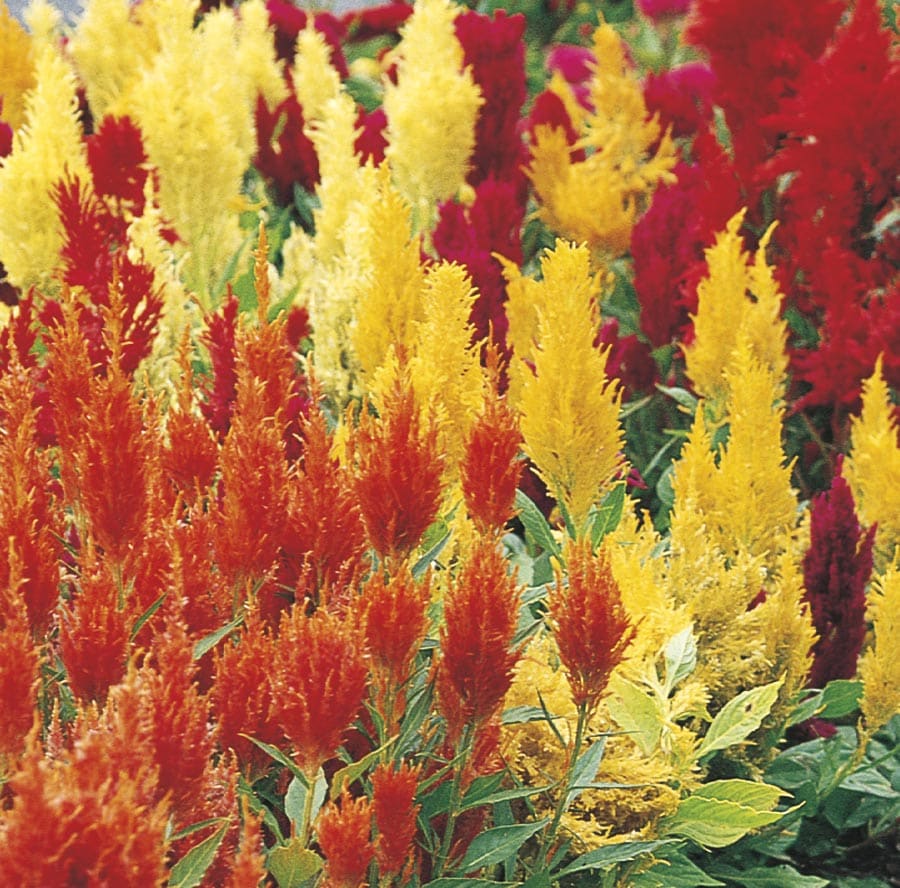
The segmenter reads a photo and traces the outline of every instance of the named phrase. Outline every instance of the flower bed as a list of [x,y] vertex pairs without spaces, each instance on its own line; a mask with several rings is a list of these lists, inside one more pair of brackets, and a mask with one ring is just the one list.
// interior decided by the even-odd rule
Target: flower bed
[[11,885],[334,886],[772,886],[878,888],[895,880],[900,728],[900,447],[895,400],[900,374],[896,161],[897,25],[874,0],[602,4],[520,3],[474,10],[435,0],[332,15],[259,0],[212,8],[181,0],[91,0],[75,27],[63,26],[42,1],[29,7],[26,31],[0,6],[0,540],[0,869]]

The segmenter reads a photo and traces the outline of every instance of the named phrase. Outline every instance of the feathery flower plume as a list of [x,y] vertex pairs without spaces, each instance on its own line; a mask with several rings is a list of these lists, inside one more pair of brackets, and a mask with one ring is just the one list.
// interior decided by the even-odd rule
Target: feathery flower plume
[[518,618],[518,586],[494,539],[487,537],[476,543],[445,595],[444,620],[440,636],[441,655],[436,666],[435,685],[439,710],[448,722],[448,742],[456,743],[466,725],[481,727],[498,711],[511,684],[513,670],[520,657],[512,645]]
[[[589,86],[591,110],[581,114],[576,124],[582,135],[573,147],[564,128],[542,125],[536,126],[528,172],[539,202],[539,215],[558,235],[588,244],[595,255],[611,259],[627,252],[633,225],[649,204],[656,185],[675,180],[671,171],[676,162],[676,151],[669,133],[662,133],[657,118],[648,116],[641,88],[626,59],[624,44],[611,26],[603,23],[595,30],[593,40],[593,71]],[[572,151],[586,149],[586,157],[577,160]],[[569,108],[578,107],[570,100]]]
[[590,713],[594,710],[602,697],[611,674],[621,661],[636,632],[623,606],[620,590],[612,573],[610,560],[605,548],[593,553],[590,539],[569,543],[566,554],[567,582],[559,575],[549,601],[549,618],[557,645],[561,662],[565,668],[575,706]]
[[297,764],[310,779],[314,779],[320,767],[335,754],[344,733],[358,713],[366,693],[368,671],[363,634],[357,626],[345,619],[323,610],[307,617],[304,607],[298,604],[282,616],[275,653],[270,672],[274,717],[291,743]]
[[843,476],[837,473],[829,490],[814,499],[811,507],[810,544],[803,561],[804,583],[813,621],[818,637],[813,649],[814,660],[809,677],[810,687],[823,688],[832,679],[852,679],[856,673],[857,660],[866,635],[866,587],[873,567],[874,526],[864,531],[859,522],[850,488]]
[[35,84],[35,78],[32,42],[27,31],[4,3],[0,8],[0,95],[3,101],[0,110],[0,120],[5,121],[13,132],[17,130],[25,120],[26,96]]
[[784,379],[787,371],[787,327],[781,316],[782,295],[775,280],[772,268],[766,263],[765,250],[774,228],[770,227],[761,240],[751,265],[738,232],[746,215],[743,209],[730,219],[724,232],[717,233],[715,245],[706,250],[708,273],[697,287],[697,313],[692,316],[695,333],[693,343],[684,347],[686,371],[696,392],[720,407],[728,394],[725,372],[733,359],[739,340],[746,338],[756,359],[779,379]]
[[481,534],[500,533],[513,515],[515,495],[522,475],[523,464],[519,457],[522,439],[517,416],[507,401],[499,395],[500,370],[496,348],[489,348],[487,354],[488,371],[491,384],[485,392],[483,407],[466,434],[464,445],[464,455],[460,465],[460,479],[467,511]]
[[[623,467],[623,434],[618,415],[622,391],[606,373],[608,351],[595,348],[598,319],[597,278],[591,273],[588,247],[574,246],[558,240],[554,250],[545,254],[541,259],[542,281],[534,286],[512,287],[510,293],[511,332],[515,357],[510,369],[512,405],[519,410],[524,449],[552,494],[565,505],[578,533],[582,531],[591,506],[600,498]],[[507,264],[508,274],[518,276]]]
[[241,797],[241,828],[239,846],[237,854],[230,864],[230,871],[224,888],[258,888],[267,876],[264,853],[264,845],[261,837],[262,815],[255,815],[250,812],[246,795]]
[[850,455],[846,463],[846,477],[851,486],[862,522],[868,526],[877,525],[875,540],[875,557],[877,570],[892,562],[900,546],[900,430],[883,370],[883,361],[879,356],[872,374],[863,384],[861,413],[851,421]]
[[[425,0],[416,4],[413,13],[401,30],[401,41],[397,49],[397,80],[385,85],[384,106],[388,121],[386,154],[398,187],[412,206],[418,232],[431,229],[437,203],[452,198],[467,177],[474,147],[477,116],[484,100],[469,67],[464,68],[464,52],[453,30],[458,9],[447,0]],[[439,103],[434,102],[435,95],[442,97]]]
[[409,368],[395,360],[389,368],[386,380],[377,402],[378,416],[364,412],[351,443],[354,466],[354,485],[369,541],[381,557],[404,558],[415,549],[425,531],[437,515],[441,500],[441,478],[445,460],[438,447],[438,429],[430,414],[423,412],[417,404]]
[[317,817],[315,827],[318,843],[326,859],[324,884],[328,888],[361,888],[366,882],[367,869],[375,856],[375,846],[371,839],[372,819],[372,803],[365,797],[353,799],[345,791],[341,796],[339,805],[333,802],[325,806]]
[[373,795],[372,804],[377,836],[375,851],[380,880],[396,878],[400,884],[414,864],[415,854],[413,842],[417,825],[417,815],[421,805],[414,804],[421,768],[405,763],[396,768],[386,762],[375,767],[371,777]]
[[897,655],[896,640],[900,635],[900,568],[895,560],[874,583],[869,607],[874,629],[875,642],[862,657],[859,667],[859,675],[863,683],[863,693],[860,705],[866,730],[871,734],[887,723],[900,709],[900,659]]

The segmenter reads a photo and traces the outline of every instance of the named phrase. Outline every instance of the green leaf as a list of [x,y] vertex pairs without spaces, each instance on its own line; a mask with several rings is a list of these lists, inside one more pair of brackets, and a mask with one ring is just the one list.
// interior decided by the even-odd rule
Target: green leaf
[[519,885],[519,882],[503,882],[486,879],[482,879],[459,877],[445,877],[427,883],[421,888],[505,888]]
[[814,717],[818,717],[832,720],[844,717],[857,711],[862,690],[862,683],[857,680],[835,680],[828,683],[824,689],[815,692],[800,702],[792,713],[788,725],[796,725]]
[[412,568],[412,574],[415,579],[419,579],[439,556],[451,538],[452,533],[444,519],[439,519],[426,530],[424,540],[427,548],[423,555],[416,561]]
[[[305,823],[307,793],[310,791],[306,782],[295,776],[288,786],[284,800],[284,812],[295,825],[298,833],[304,833],[309,824]],[[314,819],[325,800],[327,793],[327,783],[321,767],[312,789],[313,794],[310,815],[310,822]]]
[[193,888],[200,884],[204,875],[211,864],[220,845],[229,827],[227,823],[210,836],[193,847],[172,867],[168,884],[171,888]]
[[462,798],[462,805],[466,808],[479,807],[487,803],[483,800],[495,793],[503,783],[505,773],[501,772],[479,776],[474,779]]
[[496,827],[477,835],[470,844],[462,861],[457,869],[461,872],[468,873],[501,862],[511,855],[516,853],[527,840],[543,828],[547,821],[544,819],[539,822]]
[[140,631],[147,622],[160,607],[166,598],[168,593],[168,588],[155,600],[135,622],[130,634],[129,640],[133,642]]
[[176,842],[192,834],[217,824],[221,825],[229,823],[228,818],[223,818],[212,818],[197,822],[186,827],[176,832],[166,836],[167,842]]
[[741,868],[737,869],[733,867],[722,865],[713,869],[716,874],[743,888],[824,888],[830,884],[829,880],[813,876],[803,875],[787,863],[773,866]]
[[397,740],[397,735],[387,741],[384,745],[372,751],[357,761],[351,763],[333,774],[329,796],[333,799],[338,797],[344,789],[356,782],[364,773],[378,763],[383,756]]
[[697,397],[686,389],[679,387],[673,387],[656,384],[657,390],[670,397],[683,407],[692,413],[696,412],[697,407],[699,403]]
[[654,852],[658,849],[667,845],[675,844],[675,840],[667,839],[652,841],[640,841],[624,842],[607,845],[581,855],[561,870],[553,874],[554,882],[575,872],[591,869],[602,869],[618,863],[634,860],[641,855]]
[[516,490],[515,505],[519,518],[532,540],[544,550],[558,557],[561,553],[560,547],[553,535],[550,525],[536,504],[521,490]]
[[600,505],[591,511],[588,518],[588,528],[594,550],[599,547],[605,536],[617,528],[622,518],[626,496],[626,487],[625,483],[619,483],[606,495]]
[[740,694],[728,702],[717,715],[710,726],[698,750],[698,758],[702,758],[710,753],[727,748],[744,740],[759,727],[763,720],[769,713],[776,700],[784,679],[782,678],[769,684],[750,689]]
[[651,868],[640,873],[632,875],[630,879],[629,888],[718,888],[725,884],[702,870],[689,859],[676,851],[665,858],[660,860]]
[[555,784],[544,786],[522,786],[515,789],[498,791],[489,795],[474,799],[469,799],[468,793],[461,804],[460,810],[464,811],[476,807],[499,804],[513,800],[530,797],[552,789]]
[[279,888],[301,888],[311,882],[323,868],[323,860],[314,851],[307,849],[299,838],[294,838],[286,845],[275,846],[268,854],[266,862],[268,870],[278,883]]
[[246,734],[239,734],[244,737],[266,753],[274,760],[283,766],[289,769],[294,776],[298,778],[301,782],[308,783],[308,779],[298,765],[294,762],[284,753],[276,747],[266,743]]
[[223,639],[242,625],[243,621],[243,613],[236,618],[224,626],[201,639],[195,645],[193,651],[193,660],[199,660],[210,650],[214,647]]
[[664,718],[659,702],[656,697],[649,694],[633,683],[614,673],[608,686],[611,693],[606,702],[609,713],[616,723],[625,731],[631,733],[634,740],[644,754],[650,756],[658,745],[661,735]]
[[692,624],[670,639],[666,646],[664,654],[665,662],[665,687],[667,697],[680,682],[695,670],[697,659],[697,647]]
[[590,785],[594,779],[603,757],[607,739],[604,735],[582,752],[575,764],[572,777],[572,786],[565,799],[563,810],[566,811],[582,791]]

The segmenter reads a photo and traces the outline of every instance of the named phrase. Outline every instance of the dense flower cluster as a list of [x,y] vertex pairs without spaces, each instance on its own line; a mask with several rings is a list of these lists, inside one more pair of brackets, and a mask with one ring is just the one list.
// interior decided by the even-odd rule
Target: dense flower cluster
[[[603,883],[659,888],[670,870],[712,885],[733,866],[702,872],[708,849],[728,848],[755,829],[777,844],[778,874],[807,881],[785,861],[816,806],[803,793],[855,792],[871,778],[861,763],[896,714],[900,465],[896,394],[900,379],[896,153],[897,35],[876,1],[643,0],[606,22],[591,4],[526,2],[485,14],[446,0],[401,1],[335,16],[272,0],[214,4],[192,0],[91,0],[74,26],[34,0],[22,25],[0,4],[0,874],[19,885],[404,886],[521,881],[550,887],[591,869]],[[841,744],[833,775],[782,786],[772,760],[820,715]]]

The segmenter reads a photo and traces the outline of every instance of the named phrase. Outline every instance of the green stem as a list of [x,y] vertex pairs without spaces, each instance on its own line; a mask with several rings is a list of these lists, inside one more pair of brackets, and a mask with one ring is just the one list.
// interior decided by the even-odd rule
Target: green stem
[[314,794],[314,790],[317,780],[317,774],[311,778],[308,774],[306,775],[307,785],[304,803],[303,815],[301,825],[300,838],[302,842],[302,846],[306,847],[309,841],[311,830],[311,823],[313,811]]
[[455,758],[456,766],[453,773],[446,825],[440,848],[436,857],[435,866],[432,878],[437,879],[442,876],[449,856],[457,820],[461,812],[460,807],[462,796],[462,776],[470,754],[474,735],[474,727],[471,723],[465,725],[457,749],[457,753]]

